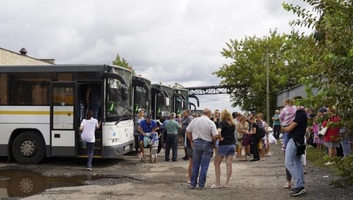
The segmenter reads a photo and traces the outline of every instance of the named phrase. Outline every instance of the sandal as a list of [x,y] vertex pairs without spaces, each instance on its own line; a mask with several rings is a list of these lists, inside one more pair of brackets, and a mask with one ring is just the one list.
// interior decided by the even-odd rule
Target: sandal
[[229,188],[231,186],[227,185],[223,185],[224,188]]
[[292,184],[291,183],[287,183],[284,187],[286,189],[290,189]]
[[213,189],[219,188],[223,188],[222,187],[221,185],[217,186],[218,185],[214,184],[209,187]]

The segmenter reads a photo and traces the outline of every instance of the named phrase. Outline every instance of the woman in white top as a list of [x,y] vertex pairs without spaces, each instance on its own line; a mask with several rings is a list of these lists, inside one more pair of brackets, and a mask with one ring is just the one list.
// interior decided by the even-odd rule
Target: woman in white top
[[90,110],[87,112],[86,119],[83,119],[80,126],[80,131],[82,131],[81,136],[82,141],[86,142],[87,152],[88,156],[87,163],[87,169],[91,171],[92,169],[92,164],[93,154],[95,139],[95,130],[99,128],[99,124],[97,119],[93,118],[93,114],[94,114],[93,110]]

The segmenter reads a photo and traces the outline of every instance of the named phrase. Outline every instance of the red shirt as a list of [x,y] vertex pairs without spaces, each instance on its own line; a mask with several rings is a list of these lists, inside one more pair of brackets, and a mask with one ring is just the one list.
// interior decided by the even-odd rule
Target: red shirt
[[[328,127],[327,132],[324,137],[324,142],[337,142],[339,138],[339,133],[340,127],[336,126],[333,125],[333,126]],[[322,124],[323,127],[326,127],[329,122],[339,122],[340,120],[341,119],[337,116],[331,116],[329,120],[324,121]]]

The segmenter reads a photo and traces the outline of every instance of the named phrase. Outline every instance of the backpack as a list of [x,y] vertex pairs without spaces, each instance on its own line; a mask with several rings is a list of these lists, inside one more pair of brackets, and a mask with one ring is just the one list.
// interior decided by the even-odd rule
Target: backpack
[[[253,138],[257,140],[260,140],[264,137],[266,132],[263,126],[258,125],[258,128],[256,134],[252,135],[252,139]],[[253,126],[251,124],[250,128],[251,130]]]
[[256,138],[261,139],[264,137],[265,137],[266,131],[264,127],[263,126],[259,126],[258,132],[256,134]]

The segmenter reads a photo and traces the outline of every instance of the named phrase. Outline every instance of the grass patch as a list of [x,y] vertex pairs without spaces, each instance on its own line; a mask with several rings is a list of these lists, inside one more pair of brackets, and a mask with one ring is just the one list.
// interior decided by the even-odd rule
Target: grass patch
[[325,153],[326,155],[324,148],[323,150],[319,150],[315,147],[310,146],[308,145],[306,149],[306,156],[307,160],[315,166],[322,167],[327,167],[324,165],[327,161],[324,159]]

